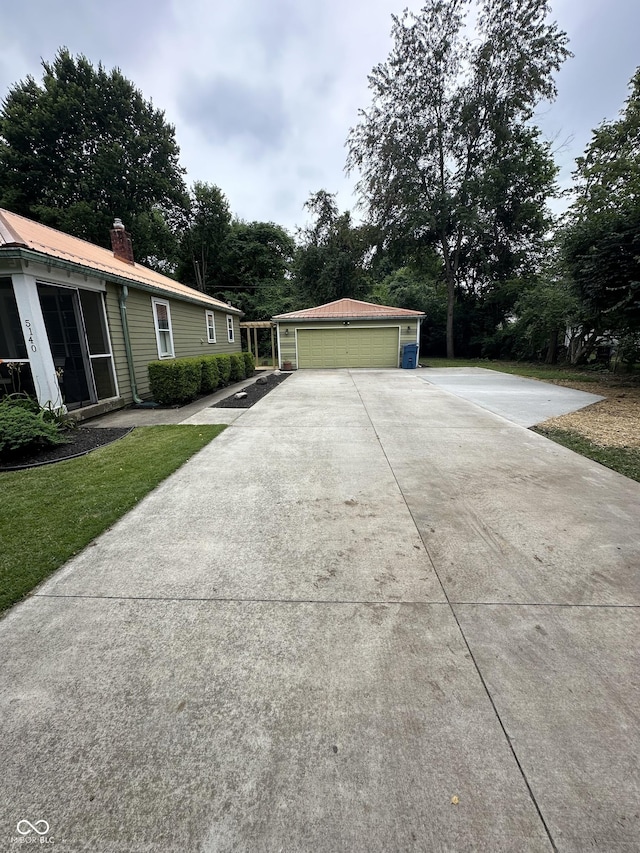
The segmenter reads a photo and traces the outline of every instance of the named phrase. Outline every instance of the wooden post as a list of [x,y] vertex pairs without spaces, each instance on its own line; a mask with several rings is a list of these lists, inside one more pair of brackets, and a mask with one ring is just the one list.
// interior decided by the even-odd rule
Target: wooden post
[[255,361],[257,367],[259,363],[258,356],[258,330],[257,328],[258,327],[254,328],[254,333],[255,355]]
[[277,367],[276,361],[275,350],[275,342],[274,327],[275,326],[271,325],[271,341],[272,361],[272,365],[274,369]]

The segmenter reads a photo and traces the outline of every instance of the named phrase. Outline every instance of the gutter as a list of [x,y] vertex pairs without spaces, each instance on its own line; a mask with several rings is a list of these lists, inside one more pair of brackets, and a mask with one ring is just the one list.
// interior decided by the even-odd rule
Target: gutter
[[143,401],[138,394],[134,368],[133,357],[131,346],[128,324],[126,305],[126,301],[128,296],[128,286],[123,284],[118,297],[125,349],[127,363],[133,400],[136,405],[141,405]]

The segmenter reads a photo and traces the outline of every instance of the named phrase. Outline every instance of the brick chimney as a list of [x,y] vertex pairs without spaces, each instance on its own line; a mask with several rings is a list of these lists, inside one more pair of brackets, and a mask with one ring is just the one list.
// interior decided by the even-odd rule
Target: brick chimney
[[116,218],[110,231],[112,249],[115,257],[129,264],[134,264],[134,259],[131,239],[129,235],[126,231],[121,219]]

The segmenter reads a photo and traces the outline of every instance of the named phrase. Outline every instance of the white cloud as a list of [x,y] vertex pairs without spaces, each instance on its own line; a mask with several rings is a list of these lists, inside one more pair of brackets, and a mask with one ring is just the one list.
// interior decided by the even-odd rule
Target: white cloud
[[[213,4],[208,0],[111,0],[107,6],[76,0],[31,0],[6,15],[0,35],[0,98],[8,86],[29,73],[40,77],[39,57],[51,58],[62,44],[110,67],[116,64],[173,123],[188,179],[216,183],[228,197],[232,210],[243,218],[272,220],[291,228],[304,222],[303,204],[310,192],[323,188],[337,193],[341,209],[355,206],[351,193],[355,180],[344,177],[345,141],[349,129],[357,120],[357,110],[368,105],[367,75],[374,65],[385,60],[390,48],[391,13],[400,14],[407,0],[327,0],[301,4],[298,0],[245,0]],[[638,63],[637,34],[640,29],[640,6],[627,0],[554,0],[552,13],[569,33],[576,58],[565,63],[558,78],[559,97],[556,104],[540,109],[539,120],[547,137],[573,141],[557,154],[566,183],[575,157],[583,150],[592,127],[604,118],[614,118],[626,95],[626,84]],[[422,3],[412,2],[409,7],[417,11]]]

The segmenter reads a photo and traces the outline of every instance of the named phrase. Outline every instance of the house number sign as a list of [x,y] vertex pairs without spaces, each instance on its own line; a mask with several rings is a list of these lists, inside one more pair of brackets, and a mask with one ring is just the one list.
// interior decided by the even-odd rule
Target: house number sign
[[28,319],[25,323],[29,334],[27,340],[30,346],[32,352],[37,352],[37,347],[34,340],[32,326],[31,328],[31,323]]

